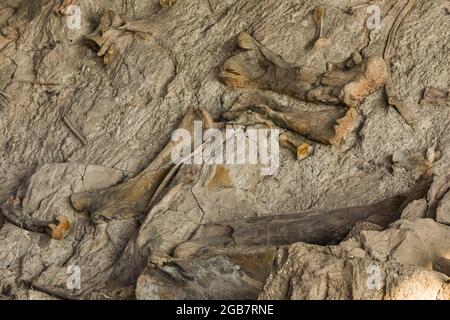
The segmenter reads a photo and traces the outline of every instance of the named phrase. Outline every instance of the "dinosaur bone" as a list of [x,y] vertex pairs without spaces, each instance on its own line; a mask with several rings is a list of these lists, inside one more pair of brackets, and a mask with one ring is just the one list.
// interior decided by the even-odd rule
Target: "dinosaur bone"
[[160,5],[163,7],[170,7],[174,5],[177,1],[178,0],[160,0]]
[[[236,119],[243,113],[250,111],[256,113],[275,125],[306,137],[317,142],[325,144],[339,145],[342,141],[353,128],[355,123],[360,116],[355,108],[333,108],[332,110],[320,111],[287,111],[269,98],[257,93],[249,93],[241,96],[240,101],[242,105],[223,114],[223,118],[227,120],[232,120]],[[283,138],[287,139],[290,137],[286,136]]]
[[[20,199],[16,197],[11,197],[7,202],[0,206],[0,221],[3,216],[4,220],[20,228],[22,228],[28,231],[47,234],[52,238],[56,240],[62,240],[67,232],[70,230],[70,222],[65,216],[57,216],[54,221],[44,221],[34,218],[23,212]],[[0,226],[1,228],[1,221]]]
[[160,34],[161,26],[146,20],[130,20],[123,16],[111,11],[109,11],[101,17],[100,22],[96,30],[85,38],[92,43],[97,50],[97,55],[103,57],[104,64],[107,65],[111,63],[117,55],[118,53],[123,52],[128,45],[134,40],[134,35],[144,39],[149,35],[155,35]]
[[416,121],[410,110],[398,99],[398,94],[393,82],[391,75],[391,61],[394,54],[394,42],[399,28],[405,18],[411,10],[416,3],[416,0],[407,0],[407,2],[401,11],[396,18],[392,27],[389,33],[387,42],[384,53],[384,58],[387,68],[387,72],[388,76],[385,87],[386,94],[389,105],[395,107],[405,120],[408,124],[414,127]]
[[385,227],[400,217],[401,212],[409,199],[403,196],[399,196],[369,206],[327,210],[314,210],[300,213],[269,216],[229,221],[220,223],[201,225],[188,242],[180,244],[174,251],[174,257],[185,257],[193,255],[203,249],[210,247],[249,246],[279,246],[302,242],[324,245],[334,241],[342,241],[357,222],[366,221]]
[[[150,164],[148,167],[135,177],[117,185],[103,189],[79,193],[71,196],[71,202],[74,208],[79,211],[88,211],[94,219],[105,220],[132,218],[140,215],[144,213],[153,197],[159,190],[160,185],[164,182],[166,177],[175,166],[172,160],[172,151],[180,141],[176,142],[171,141]],[[193,138],[194,122],[196,120],[202,121],[205,130],[211,121],[208,113],[202,109],[196,109],[190,108],[185,116],[179,128],[188,129],[191,133]]]
[[237,37],[237,45],[241,50],[226,61],[223,65],[218,75],[221,80],[228,86],[232,88],[257,89],[270,90],[306,101],[336,105],[346,105],[350,107],[356,107],[370,94],[385,85],[388,75],[385,61],[380,57],[372,57],[365,60],[360,64],[349,69],[328,71],[324,73],[311,68],[289,64],[266,48],[247,33],[241,32]]
[[316,29],[316,33],[312,46],[316,48],[321,47],[327,43],[328,39],[323,37],[323,22],[326,11],[326,9],[322,6],[317,6],[314,10],[314,19],[317,27]]

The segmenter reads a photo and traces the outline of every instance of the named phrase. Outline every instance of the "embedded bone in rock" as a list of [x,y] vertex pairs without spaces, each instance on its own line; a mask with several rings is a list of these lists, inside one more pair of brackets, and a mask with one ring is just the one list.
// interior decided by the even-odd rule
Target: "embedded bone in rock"
[[[171,256],[178,245],[189,240],[196,231],[205,223],[219,224],[228,219],[245,219],[269,210],[268,204],[262,202],[257,198],[249,197],[249,191],[253,192],[259,181],[263,181],[258,166],[252,165],[239,166],[231,165],[217,165],[213,166],[201,165],[182,165],[161,199],[150,209],[139,230],[129,242],[121,258],[117,261],[115,271],[118,280],[127,285],[135,282],[140,273],[145,267],[150,254],[155,254],[163,256]],[[137,274],[129,275],[131,269],[138,270]],[[236,184],[238,180],[242,184]]]
[[[11,287],[11,296],[19,295],[21,290],[27,289],[27,284],[40,291],[48,293],[52,296],[62,298],[87,297],[90,292],[102,287],[109,281],[113,265],[137,226],[134,220],[125,220],[112,222],[107,225],[96,226],[91,223],[89,218],[76,212],[68,200],[72,192],[81,192],[111,186],[124,179],[126,173],[120,170],[97,166],[89,166],[77,164],[48,164],[39,168],[19,191],[17,196],[23,199],[15,215],[27,215],[26,222],[43,221],[50,221],[59,215],[65,216],[71,222],[71,226],[64,238],[59,241],[55,241],[46,235],[32,230],[26,230],[24,226],[9,223],[7,219],[0,229],[0,237],[11,241],[0,241],[0,288]],[[71,265],[80,266],[86,286],[74,291],[67,288],[67,268]]]
[[273,53],[246,33],[242,32],[237,37],[237,46],[242,50],[224,62],[218,76],[226,85],[232,88],[255,89],[271,90],[282,94],[286,94],[305,101],[337,105],[342,104],[351,107],[356,107],[369,95],[384,85],[387,78],[387,68],[384,61],[381,57],[372,57],[347,70],[334,70],[323,73],[314,69],[287,63],[279,56]]
[[42,221],[29,216],[21,211],[21,199],[12,197],[0,207],[0,215],[2,220],[0,223],[1,226],[5,221],[15,225],[28,231],[47,234],[56,240],[60,240],[64,238],[64,234],[70,229],[70,222],[65,216],[59,216],[55,218],[55,221]]
[[354,108],[336,108],[331,110],[319,111],[298,111],[300,110],[291,111],[283,110],[283,107],[278,105],[272,100],[259,94],[244,94],[240,100],[242,106],[227,112],[222,116],[227,120],[233,120],[239,117],[241,113],[251,111],[260,114],[264,118],[274,123],[275,125],[306,137],[317,142],[325,144],[339,145],[358,125],[361,120],[357,110]]
[[125,54],[125,52],[131,45],[135,38],[144,38],[148,35],[156,35],[160,33],[160,25],[143,20],[128,20],[122,16],[112,11],[109,11],[101,17],[100,22],[96,30],[91,34],[86,37],[86,39],[92,42],[98,49],[97,55],[103,57],[104,65],[109,65],[116,57]]
[[160,0],[160,5],[164,7],[170,7],[176,3],[178,1],[176,0]]
[[[338,0],[286,1],[272,0],[146,1],[126,0],[0,0],[0,204],[16,199],[6,216],[0,215],[0,299],[127,299],[184,298],[365,299],[449,299],[447,214],[450,153],[449,108],[441,101],[448,89],[450,20],[445,9],[447,0],[417,1],[408,14],[393,25],[407,1],[377,1],[382,17],[381,29],[368,30],[366,7],[348,14],[347,9],[368,1]],[[172,133],[189,108],[203,107],[217,120],[224,113],[237,111],[239,95],[249,90],[226,85],[218,76],[221,66],[234,59],[247,74],[224,74],[242,80],[255,72],[260,83],[247,83],[277,102],[282,108],[265,104],[287,123],[275,122],[259,110],[244,109],[224,126],[248,129],[279,129],[280,147],[279,168],[272,176],[261,176],[261,165],[185,165],[169,167],[147,194],[138,192],[135,201],[122,208],[123,198],[112,198],[94,210],[75,211],[70,198],[79,193],[118,190],[149,167],[167,168],[152,162],[170,141]],[[427,155],[436,182],[403,212],[404,219],[390,226],[370,218],[352,223],[335,208],[366,208],[370,205],[410,191],[417,181],[410,163],[392,168],[392,156],[398,149],[407,154],[425,154],[431,147],[436,151]],[[287,128],[290,122],[285,119],[287,112],[346,110],[355,103],[359,120],[353,123],[358,130],[346,130],[346,150],[313,142],[306,135],[318,132],[310,128],[302,135]],[[262,233],[249,240],[239,233],[241,222],[249,234],[261,229],[258,221],[270,218],[281,230],[288,229],[280,216],[311,211],[339,213],[324,227],[345,226],[337,232],[297,235],[271,232],[275,240],[288,245],[245,247],[233,243],[236,234],[245,243],[264,238]],[[365,94],[373,75],[365,73],[389,43],[386,65],[395,90],[387,91],[402,100],[417,124],[412,131],[392,108],[387,108],[383,90]],[[322,24],[322,41],[312,48],[318,26],[312,13],[319,5],[327,11]],[[58,230],[58,217],[66,217],[71,228],[51,238],[49,225]],[[325,240],[326,246],[287,243],[296,239]],[[81,273],[80,289],[68,287],[78,268]],[[241,37],[243,49],[233,47],[237,35],[244,30],[253,37]],[[295,225],[301,230],[314,220],[307,215]],[[427,103],[420,104],[425,88],[436,88],[443,92],[426,91]],[[301,161],[294,159],[290,151],[308,156]],[[217,127],[211,120],[204,119],[207,127]],[[110,212],[116,217],[95,217]],[[237,224],[238,233],[232,231],[232,222]],[[351,96],[341,95],[345,86]]]
[[[387,257],[392,252],[390,259],[381,261],[372,256],[370,249],[365,247],[358,234],[337,246],[320,246],[301,243],[297,243],[287,246],[238,246],[230,248],[204,247],[201,251],[187,257],[171,258],[152,256],[149,265],[137,280],[136,295],[139,299],[255,299],[255,294],[261,299],[377,299],[429,299],[448,300],[450,296],[449,278],[443,271],[399,260],[397,251],[409,250],[413,251],[417,248],[422,252],[430,249],[429,245],[435,241],[422,238],[416,239],[412,234],[400,243],[399,248],[381,248]],[[417,222],[410,232],[415,232],[424,227],[441,228],[434,222],[423,220]],[[386,238],[387,231],[371,231],[375,237]],[[427,254],[431,256],[437,252],[435,243],[434,251]],[[425,241],[423,245],[417,247],[419,241]],[[408,230],[412,226],[405,226]],[[447,247],[442,244],[441,249]]]
[[208,246],[226,246],[231,244],[247,246],[266,245],[287,245],[298,242],[303,242],[323,245],[335,241],[339,241],[343,239],[356,223],[364,221],[372,222],[385,227],[399,218],[400,210],[405,205],[406,197],[399,196],[373,205],[364,207],[346,208],[334,210],[316,210],[294,214],[285,214],[274,216],[269,216],[232,221],[226,221],[221,223],[202,226],[193,236],[191,240],[179,245],[174,252],[175,257],[182,257],[191,255]]
[[[126,219],[142,215],[166,176],[175,165],[172,159],[172,151],[176,148],[177,144],[187,143],[181,140],[176,142],[171,141],[159,154],[151,163],[148,167],[135,177],[131,179],[112,187],[105,189],[73,194],[71,197],[71,202],[74,208],[79,211],[87,211],[96,219],[104,219],[108,220],[117,219]],[[179,128],[189,130],[193,139],[194,122],[197,120],[205,124],[210,123],[209,117],[205,110],[190,108],[186,114]],[[189,145],[194,143],[190,140]]]
[[403,117],[408,124],[414,127],[415,125],[415,118],[407,107],[398,97],[397,90],[393,82],[391,71],[392,58],[394,57],[394,51],[395,47],[394,44],[396,40],[397,33],[401,25],[406,17],[414,7],[418,0],[407,0],[406,2],[401,4],[403,7],[395,18],[391,28],[388,35],[385,48],[383,57],[385,61],[387,68],[387,74],[388,74],[385,88],[388,104],[396,108],[397,110]]

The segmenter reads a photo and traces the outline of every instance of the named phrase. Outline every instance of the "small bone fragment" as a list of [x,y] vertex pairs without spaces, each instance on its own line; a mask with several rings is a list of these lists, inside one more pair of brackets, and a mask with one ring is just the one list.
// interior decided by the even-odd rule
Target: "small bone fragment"
[[356,11],[357,10],[364,8],[366,8],[376,3],[376,1],[370,1],[369,3],[353,6],[348,9],[348,11],[350,14],[354,14]]
[[56,218],[57,224],[52,223],[48,225],[48,227],[51,231],[50,232],[52,238],[56,240],[61,240],[64,238],[65,234],[70,228],[70,222],[66,217],[62,216],[59,216]]
[[284,131],[280,136],[280,144],[284,147],[289,149],[295,153],[297,160],[301,161],[309,157],[313,154],[315,147],[301,139],[296,135],[289,131]]
[[21,202],[20,198],[16,197],[11,197],[7,202],[0,206],[0,216],[2,216],[4,220],[18,227],[26,230],[32,232],[47,234],[52,238],[56,240],[62,240],[69,229],[70,231],[70,222],[66,217],[62,216],[57,217],[55,222],[42,221],[32,217],[22,211]]
[[[160,190],[160,186],[165,180],[175,166],[172,160],[172,151],[175,147],[177,143],[181,143],[184,141],[174,142],[171,141],[150,164],[148,167],[135,177],[117,185],[108,188],[79,193],[71,196],[71,202],[74,208],[79,211],[88,211],[94,219],[106,220],[131,218],[142,215],[146,210],[154,195]],[[190,108],[179,127],[190,131],[193,138],[194,121],[197,120],[207,123],[209,116],[205,110]]]
[[174,5],[177,1],[178,0],[160,0],[160,5],[163,7],[170,7]]
[[227,60],[222,67],[218,75],[222,82],[232,88],[254,89],[271,90],[282,94],[286,94],[304,101],[337,105],[344,104],[351,107],[355,107],[362,102],[364,98],[384,85],[388,76],[386,65],[381,57],[372,57],[347,70],[334,70],[323,73],[310,68],[292,65],[286,62],[280,57],[271,52],[247,33],[241,32],[237,37],[237,44],[242,50]]
[[107,65],[111,64],[115,57],[123,51],[134,39],[133,33],[144,39],[148,36],[158,35],[161,31],[161,26],[146,20],[130,20],[123,16],[111,11],[109,11],[101,17],[100,22],[96,30],[85,38],[96,47],[97,53],[98,56],[103,57],[104,64]]
[[63,117],[62,120],[63,122],[67,127],[80,141],[84,145],[88,144],[86,139],[75,127],[67,117]]
[[315,38],[313,42],[313,46],[314,48],[318,48],[322,47],[328,43],[328,39],[323,37],[323,22],[326,11],[326,8],[322,6],[317,6],[314,10],[314,14],[313,14],[316,25],[317,26]]
[[423,97],[423,98],[419,104],[424,105],[428,104],[436,106],[441,105],[448,105],[450,101],[449,96],[449,92],[447,91],[442,90],[430,87],[427,87],[424,92]]
[[414,127],[416,121],[410,110],[398,99],[398,95],[393,83],[392,79],[391,70],[391,61],[394,54],[394,43],[396,36],[398,30],[403,21],[408,14],[416,3],[416,0],[407,0],[407,2],[397,17],[389,33],[387,42],[384,53],[384,58],[388,71],[388,77],[385,88],[387,98],[389,105],[395,107],[405,120],[410,126]]

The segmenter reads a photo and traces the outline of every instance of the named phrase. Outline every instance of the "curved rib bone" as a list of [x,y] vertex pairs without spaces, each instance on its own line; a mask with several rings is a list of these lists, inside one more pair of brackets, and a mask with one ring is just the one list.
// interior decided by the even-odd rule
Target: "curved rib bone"
[[347,70],[328,71],[324,73],[310,68],[289,64],[266,48],[247,33],[243,32],[237,36],[237,46],[242,50],[227,60],[221,69],[218,76],[226,85],[232,88],[238,88],[270,90],[297,98],[306,101],[336,105],[346,105],[350,107],[357,107],[367,96],[383,86],[388,78],[386,65],[382,57],[371,57]]

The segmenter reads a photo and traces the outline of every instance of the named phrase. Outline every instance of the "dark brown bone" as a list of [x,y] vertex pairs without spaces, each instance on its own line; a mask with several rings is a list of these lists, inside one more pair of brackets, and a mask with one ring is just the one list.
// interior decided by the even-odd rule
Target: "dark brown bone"
[[299,242],[322,245],[342,240],[357,222],[368,221],[384,227],[399,218],[402,209],[408,201],[407,197],[399,196],[368,206],[328,210],[314,210],[300,213],[270,216],[229,221],[221,223],[202,225],[189,241],[181,244],[174,250],[174,257],[185,257],[193,255],[203,249],[210,247],[241,246],[276,246],[287,245]]

